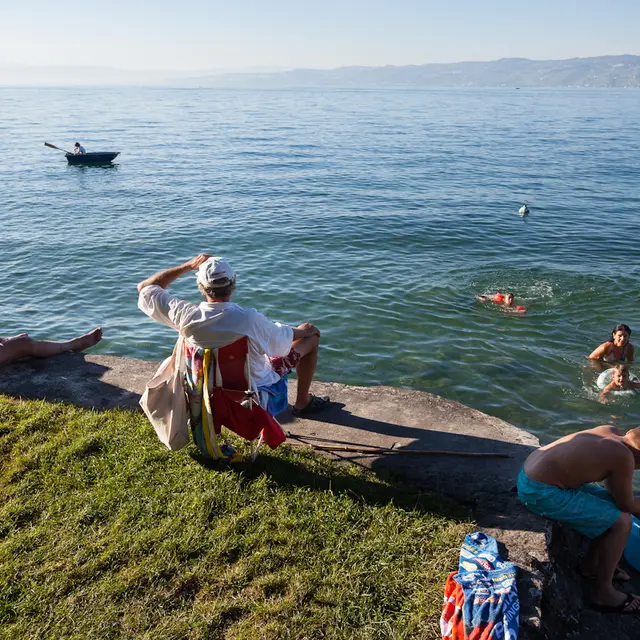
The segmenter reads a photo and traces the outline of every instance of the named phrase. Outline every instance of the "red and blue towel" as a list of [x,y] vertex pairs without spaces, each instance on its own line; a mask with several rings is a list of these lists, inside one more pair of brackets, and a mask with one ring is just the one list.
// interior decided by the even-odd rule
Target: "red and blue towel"
[[519,604],[516,581],[516,566],[512,563],[503,561],[499,554],[496,539],[480,532],[467,535],[461,549],[458,572],[451,573],[446,582],[443,609],[441,619],[441,631],[443,640],[518,640]]

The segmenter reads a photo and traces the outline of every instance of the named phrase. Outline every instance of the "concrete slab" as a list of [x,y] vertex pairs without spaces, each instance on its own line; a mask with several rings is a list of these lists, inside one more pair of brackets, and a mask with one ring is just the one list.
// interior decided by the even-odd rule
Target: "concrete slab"
[[[378,472],[390,473],[410,483],[454,498],[470,507],[479,528],[496,537],[503,545],[503,554],[520,566],[519,582],[522,610],[522,639],[545,637],[541,621],[542,591],[551,574],[547,545],[548,523],[522,508],[512,491],[518,471],[529,452],[539,444],[535,437],[503,421],[441,397],[417,391],[387,387],[359,387],[328,383],[316,383],[314,393],[331,396],[334,405],[315,419],[298,419],[286,412],[278,417],[294,444],[308,443],[318,446],[373,446],[409,452],[418,450],[447,451],[438,454],[385,453],[374,455],[336,451],[324,454],[362,464]],[[0,392],[16,396],[70,402],[82,407],[102,409],[120,407],[135,408],[146,383],[159,364],[126,358],[69,353],[45,360],[31,360],[4,367],[0,370]],[[295,395],[295,382],[291,380],[290,399]],[[474,455],[498,453],[505,457]]]
[[[525,458],[540,443],[534,436],[503,421],[442,397],[419,391],[389,387],[359,387],[328,383],[314,383],[314,393],[330,396],[334,404],[313,419],[297,419],[286,413],[278,417],[285,428],[294,435],[314,443],[392,447],[397,451],[430,450],[473,455],[415,455],[390,454],[378,457],[351,455],[377,470],[401,471],[402,475],[432,490],[446,493],[464,502],[474,501],[477,496],[484,493],[501,494],[510,492]],[[508,457],[473,457],[474,454],[501,454]],[[290,400],[295,398],[295,379],[290,383]]]
[[36,399],[41,398],[53,401],[68,402],[84,408],[108,409],[115,408],[138,408],[138,402],[147,382],[153,375],[158,367],[158,363],[119,357],[66,353],[55,357],[44,359],[31,359],[0,367],[0,392],[19,397]]

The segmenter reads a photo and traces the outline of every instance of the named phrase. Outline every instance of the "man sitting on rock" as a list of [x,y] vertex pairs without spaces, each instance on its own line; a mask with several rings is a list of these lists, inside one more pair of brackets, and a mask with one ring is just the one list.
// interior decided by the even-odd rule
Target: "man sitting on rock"
[[[529,455],[518,478],[518,495],[521,502],[534,513],[561,521],[592,540],[583,570],[585,576],[595,578],[591,604],[598,610],[640,614],[640,597],[625,593],[613,587],[613,579],[629,579],[618,567],[632,526],[631,514],[640,514],[640,498],[634,496],[632,483],[634,471],[640,467],[640,427],[628,431],[623,437],[615,427],[605,425],[572,434],[538,449]],[[604,482],[606,489],[594,483]]]
[[[187,344],[193,348],[214,349],[227,345],[244,336],[249,338],[249,359],[254,385],[269,398],[266,409],[274,416],[288,406],[286,375],[295,369],[297,376],[297,393],[293,411],[294,415],[304,417],[325,409],[329,404],[329,397],[317,397],[309,392],[317,361],[320,331],[309,323],[294,327],[271,321],[254,309],[247,309],[229,301],[236,287],[236,275],[226,259],[202,254],[181,265],[161,271],[138,284],[139,298],[138,306],[148,316],[176,330],[185,336]],[[197,269],[197,284],[206,301],[197,305],[170,295],[165,288],[180,276]]]

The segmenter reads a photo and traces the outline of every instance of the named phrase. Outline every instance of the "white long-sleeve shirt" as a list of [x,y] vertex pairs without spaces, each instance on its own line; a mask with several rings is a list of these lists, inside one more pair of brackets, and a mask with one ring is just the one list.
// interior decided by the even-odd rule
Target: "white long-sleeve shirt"
[[249,337],[249,355],[253,382],[257,387],[270,385],[278,381],[279,377],[272,368],[269,357],[286,356],[292,348],[293,336],[293,328],[270,320],[254,309],[246,309],[232,302],[219,302],[215,303],[203,302],[197,305],[170,295],[166,290],[157,285],[151,285],[143,288],[139,295],[138,308],[153,319],[180,332],[192,346],[214,349],[227,345],[244,336]]

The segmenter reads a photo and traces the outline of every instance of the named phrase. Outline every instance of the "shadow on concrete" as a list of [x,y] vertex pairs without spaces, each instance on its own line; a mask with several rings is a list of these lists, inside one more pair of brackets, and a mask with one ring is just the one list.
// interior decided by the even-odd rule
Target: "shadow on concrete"
[[0,392],[14,397],[45,400],[70,403],[83,408],[107,409],[120,408],[137,409],[139,399],[147,381],[156,370],[157,364],[131,359],[106,356],[93,356],[82,353],[68,353],[44,359],[28,359],[9,365],[5,365],[0,368]]
[[91,361],[89,356],[79,353],[65,353],[51,358],[34,358],[3,366],[0,370],[0,392],[14,397],[65,402],[87,409],[136,408],[141,393],[127,389],[123,389],[115,380],[113,384],[108,381],[110,369],[106,364]]
[[[360,416],[346,409],[344,403],[336,403],[314,418],[306,418],[303,429],[296,429],[298,424],[289,411],[277,417],[286,430],[291,429],[290,437],[313,446],[351,446],[355,445],[393,447],[393,451],[422,451],[445,452],[437,454],[388,453],[373,457],[362,453],[334,452],[341,459],[361,463],[377,472],[391,475],[437,493],[444,493],[463,503],[475,504],[479,494],[507,494],[514,488],[518,473],[525,459],[536,447],[532,444],[485,436],[484,424],[475,428],[471,421],[466,423],[466,433],[411,425]],[[505,518],[502,526],[509,527],[510,519]],[[327,429],[324,425],[333,425],[338,429]]]
[[[402,439],[414,439],[413,443],[402,448],[421,449],[421,441],[428,442],[432,448],[455,450],[465,452],[502,453],[512,455],[519,459],[528,456],[536,447],[532,445],[524,445],[462,434],[432,430],[427,427],[416,427],[374,419],[357,415],[346,409],[344,403],[333,402],[329,408],[319,414],[305,418],[309,422],[327,423],[371,433]],[[292,424],[295,420],[289,409],[277,417],[282,425]]]

